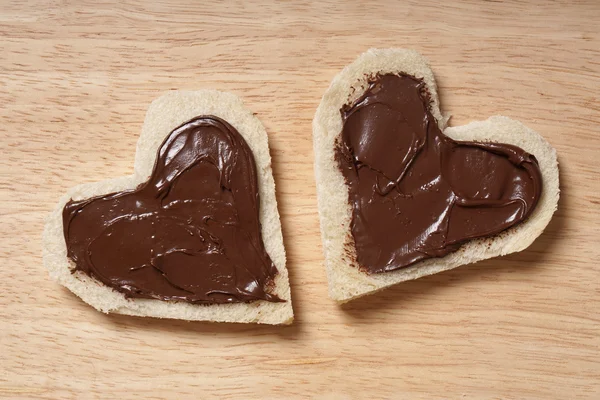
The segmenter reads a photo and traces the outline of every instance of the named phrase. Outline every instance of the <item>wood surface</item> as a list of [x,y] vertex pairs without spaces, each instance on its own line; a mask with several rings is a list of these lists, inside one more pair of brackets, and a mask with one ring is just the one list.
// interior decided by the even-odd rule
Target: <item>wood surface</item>
[[[115,399],[135,398],[264,399],[479,398],[600,399],[600,175],[600,3],[596,1],[443,1],[385,2],[343,1],[231,3],[157,1],[23,1],[0,1],[0,213],[0,398]],[[562,193],[558,210],[544,234],[524,252],[406,283],[340,307],[328,298],[317,214],[310,124],[320,98],[334,75],[370,46],[416,48],[428,58],[438,79],[443,109],[453,115],[453,126],[500,113],[519,120],[543,134],[559,152]],[[169,89],[215,88],[240,95],[261,120],[269,134],[296,319],[290,327],[197,323],[102,315],[50,280],[42,264],[40,239],[45,217],[69,186],[132,173],[135,146],[149,102]]]

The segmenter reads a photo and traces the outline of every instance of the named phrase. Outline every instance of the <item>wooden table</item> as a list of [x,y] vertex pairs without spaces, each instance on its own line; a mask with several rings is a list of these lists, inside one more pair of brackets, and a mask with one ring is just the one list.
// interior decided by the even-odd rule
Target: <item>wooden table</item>
[[[81,399],[136,398],[280,398],[284,399],[421,398],[600,398],[600,173],[600,3],[593,1],[429,2],[374,4],[358,1],[202,5],[192,1],[86,1],[1,1],[0,22],[1,223],[0,228],[0,397]],[[335,73],[369,47],[413,47],[428,57],[438,78],[444,110],[453,114],[454,126],[499,113],[518,119],[543,134],[559,151],[562,196],[558,211],[544,234],[526,251],[403,284],[340,308],[328,298],[319,231],[312,163],[311,120],[321,97]],[[42,264],[40,238],[45,216],[65,190],[73,185],[131,173],[136,142],[149,101],[170,89],[216,88],[238,94],[261,119],[269,134],[297,321],[290,327],[195,323],[100,314],[49,279]]]

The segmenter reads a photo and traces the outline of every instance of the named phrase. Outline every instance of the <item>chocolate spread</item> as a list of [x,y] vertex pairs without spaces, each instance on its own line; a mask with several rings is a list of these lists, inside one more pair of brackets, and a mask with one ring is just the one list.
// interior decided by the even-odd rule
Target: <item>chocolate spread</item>
[[63,211],[63,224],[68,256],[75,264],[75,270],[81,271],[131,298],[147,298],[209,304],[216,303],[247,302],[256,300],[283,301],[270,292],[277,270],[263,246],[259,216],[259,198],[255,161],[250,148],[238,131],[224,120],[213,116],[199,116],[173,130],[161,145],[150,179],[135,189],[67,203]]
[[351,233],[359,267],[367,273],[378,273],[400,269],[427,258],[440,257],[457,250],[467,240],[495,235],[526,219],[535,208],[542,192],[542,177],[537,161],[534,156],[515,146],[495,143],[461,142],[453,140],[442,133],[430,111],[430,98],[423,81],[412,76],[387,74],[373,77],[365,93],[357,100],[341,109],[343,127],[336,149],[336,159],[349,188],[349,201],[352,208]]

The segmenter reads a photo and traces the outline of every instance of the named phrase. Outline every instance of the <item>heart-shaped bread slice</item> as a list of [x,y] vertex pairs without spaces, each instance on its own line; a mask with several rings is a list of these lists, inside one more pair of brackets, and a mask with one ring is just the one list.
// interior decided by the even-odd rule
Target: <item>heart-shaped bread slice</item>
[[43,237],[44,263],[53,278],[100,311],[132,315],[191,320],[290,324],[293,316],[287,270],[266,131],[258,119],[234,95],[216,91],[173,91],[155,100],[149,108],[137,146],[134,175],[75,187],[68,191],[48,218]]
[[416,51],[401,49],[371,49],[341,71],[334,79],[324,95],[313,121],[313,135],[318,202],[330,297],[341,303],[378,291],[388,286],[482,260],[523,250],[537,238],[548,224],[557,206],[559,194],[557,153],[545,139],[519,122],[499,116],[457,127],[446,127],[447,118],[442,117],[434,76],[425,59]]

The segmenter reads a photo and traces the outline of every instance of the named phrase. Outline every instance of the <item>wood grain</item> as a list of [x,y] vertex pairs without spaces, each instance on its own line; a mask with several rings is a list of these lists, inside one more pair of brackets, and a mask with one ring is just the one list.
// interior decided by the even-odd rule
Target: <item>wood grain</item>
[[[384,2],[338,1],[251,3],[242,1],[214,4],[206,2],[86,0],[82,1],[0,1],[0,120],[2,155],[0,159],[0,265],[0,397],[82,399],[129,398],[220,398],[346,399],[363,398],[600,398],[600,243],[600,177],[596,169],[600,152],[600,4],[596,1],[434,1]],[[311,118],[332,77],[365,49],[390,46],[415,48],[428,57],[439,80],[443,110],[452,113],[455,126],[499,113],[515,118],[540,132],[558,149],[562,192],[559,210],[544,234],[527,251],[403,284],[340,308],[328,299],[320,240],[312,165]],[[65,190],[73,185],[131,173],[136,142],[148,103],[167,89],[215,88],[236,93],[255,111],[269,132],[296,317],[291,328],[193,323],[101,315],[49,280],[42,265],[40,238],[45,216]]]

